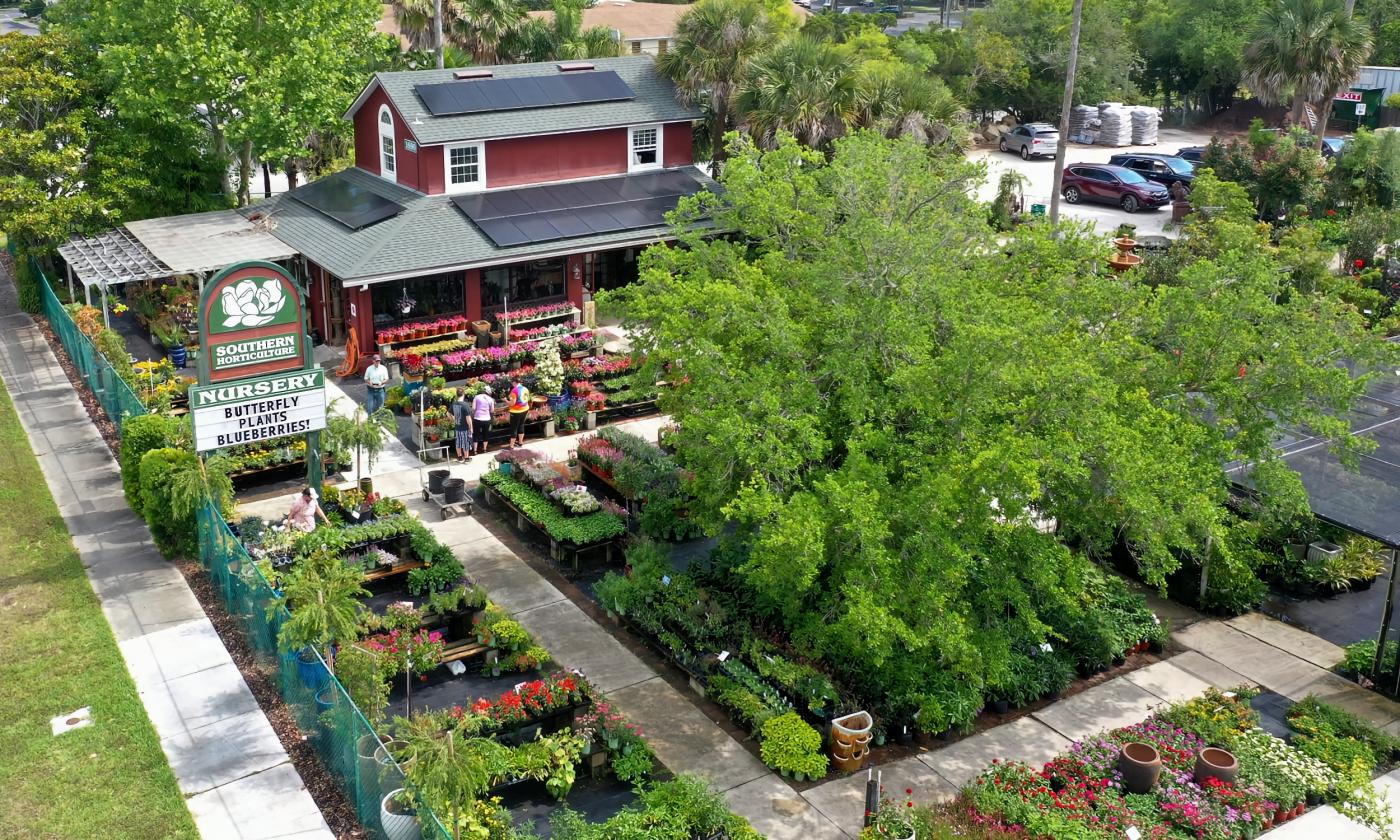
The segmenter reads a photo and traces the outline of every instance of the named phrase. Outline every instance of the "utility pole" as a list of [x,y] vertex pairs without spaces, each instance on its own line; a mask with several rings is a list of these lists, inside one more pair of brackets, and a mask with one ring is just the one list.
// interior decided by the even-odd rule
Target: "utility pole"
[[1074,0],[1070,38],[1070,46],[1067,63],[1065,91],[1062,103],[1062,109],[1052,186],[1052,194],[1050,198],[1050,223],[1052,227],[1058,227],[1062,178],[1064,169],[1074,91],[1079,49],[1083,4],[1083,0]]
[[434,0],[433,30],[436,65],[437,69],[443,69],[445,65],[444,56],[443,21],[443,0]]

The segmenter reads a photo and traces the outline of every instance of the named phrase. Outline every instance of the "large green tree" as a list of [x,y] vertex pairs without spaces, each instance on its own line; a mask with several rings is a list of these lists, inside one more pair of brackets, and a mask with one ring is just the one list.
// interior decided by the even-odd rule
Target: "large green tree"
[[219,205],[217,169],[187,124],[133,118],[115,106],[91,72],[97,57],[68,37],[51,33],[35,37],[16,33],[0,36],[0,158],[0,226],[18,246],[41,253],[75,233],[91,233],[114,225],[125,219],[209,209]]
[[976,675],[1003,622],[1028,636],[1041,631],[1036,612],[1072,592],[1079,574],[1064,547],[1036,531],[1034,521],[1052,520],[1063,537],[1097,554],[1128,544],[1147,579],[1160,584],[1186,556],[1203,554],[1227,532],[1225,463],[1235,458],[1266,459],[1276,422],[1306,422],[1328,432],[1339,428],[1329,412],[1345,407],[1362,386],[1336,360],[1375,358],[1358,313],[1323,296],[1280,296],[1281,273],[1245,199],[1224,228],[1195,227],[1187,237],[1216,241],[1151,285],[1105,270],[1106,242],[1083,231],[1032,227],[1000,241],[970,191],[982,173],[962,158],[913,141],[857,132],[835,142],[830,160],[783,134],[769,152],[741,137],[726,167],[724,196],[700,202],[733,237],[707,240],[681,226],[684,247],[648,250],[639,283],[617,293],[625,316],[638,324],[637,342],[658,377],[685,383],[663,394],[663,407],[679,419],[678,454],[693,472],[694,514],[715,529],[735,525],[751,546],[732,569],[755,594],[756,608],[784,627],[807,654],[905,687],[933,663],[957,675]]
[[[194,123],[206,133],[211,151],[221,160],[238,163],[241,177],[236,195],[245,202],[249,197],[253,157],[276,163],[302,152],[315,134],[340,132],[340,116],[361,87],[376,51],[374,25],[380,17],[380,3],[370,0],[198,0],[176,4],[145,0],[65,0],[52,11],[56,27],[99,55],[97,65],[116,108],[134,118],[164,123]],[[227,195],[235,192],[226,170],[221,186]]]
[[[974,44],[992,37],[1004,58],[1015,63],[983,78],[978,100],[992,107],[1006,110],[1023,121],[1051,119],[1058,115],[1065,82],[1072,0],[1000,0],[971,15],[965,31]],[[1088,103],[1122,98],[1134,92],[1130,77],[1140,62],[1114,0],[1086,0],[1083,11],[1080,56],[1076,76],[1076,99]]]
[[762,144],[770,147],[776,144],[781,134],[786,133],[813,147],[825,147],[857,120],[862,101],[860,64],[837,45],[801,34],[783,39],[750,62],[735,94],[735,106],[746,129]]
[[1146,92],[1162,92],[1169,106],[1173,103],[1196,108],[1208,115],[1230,106],[1243,74],[1242,64],[1246,33],[1239,22],[1256,19],[1268,4],[1265,0],[1150,0],[1133,8],[1132,35],[1143,59],[1139,84]]

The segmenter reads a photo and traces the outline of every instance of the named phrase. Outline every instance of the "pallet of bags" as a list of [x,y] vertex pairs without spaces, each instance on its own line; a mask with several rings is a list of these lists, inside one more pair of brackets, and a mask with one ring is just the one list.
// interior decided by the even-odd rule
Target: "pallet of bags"
[[1161,119],[1161,113],[1158,108],[1147,106],[1137,106],[1131,109],[1131,141],[1133,145],[1156,145],[1158,141],[1158,129]]
[[1131,116],[1127,109],[1115,105],[1100,110],[1100,118],[1101,124],[1098,144],[1115,147],[1132,145],[1132,129]]

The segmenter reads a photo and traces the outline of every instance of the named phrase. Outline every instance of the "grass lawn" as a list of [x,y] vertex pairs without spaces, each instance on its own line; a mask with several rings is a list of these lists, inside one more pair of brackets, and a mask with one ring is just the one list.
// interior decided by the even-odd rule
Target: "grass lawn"
[[[0,385],[0,653],[0,791],[0,839],[83,838],[154,840],[199,837],[74,547],[51,496],[7,392]],[[53,738],[50,717],[90,705],[95,725]]]

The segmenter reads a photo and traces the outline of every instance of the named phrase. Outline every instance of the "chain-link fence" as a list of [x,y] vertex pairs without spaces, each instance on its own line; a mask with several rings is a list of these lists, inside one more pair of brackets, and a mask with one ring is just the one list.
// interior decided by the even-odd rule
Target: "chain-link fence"
[[42,302],[42,312],[67,353],[71,361],[120,434],[122,424],[126,418],[147,413],[145,406],[88,337],[80,331],[72,318],[59,301],[40,265],[34,258],[30,257],[28,262],[29,270],[33,272]]
[[282,623],[290,617],[279,598],[215,507],[207,501],[198,516],[200,556],[229,613],[244,633],[260,666],[277,669],[279,686],[285,702],[352,806],[370,838],[377,840],[447,840],[450,836],[431,812],[398,813],[394,794],[405,787],[405,777],[375,732],[317,651],[309,648],[299,654],[279,652],[277,636]]

